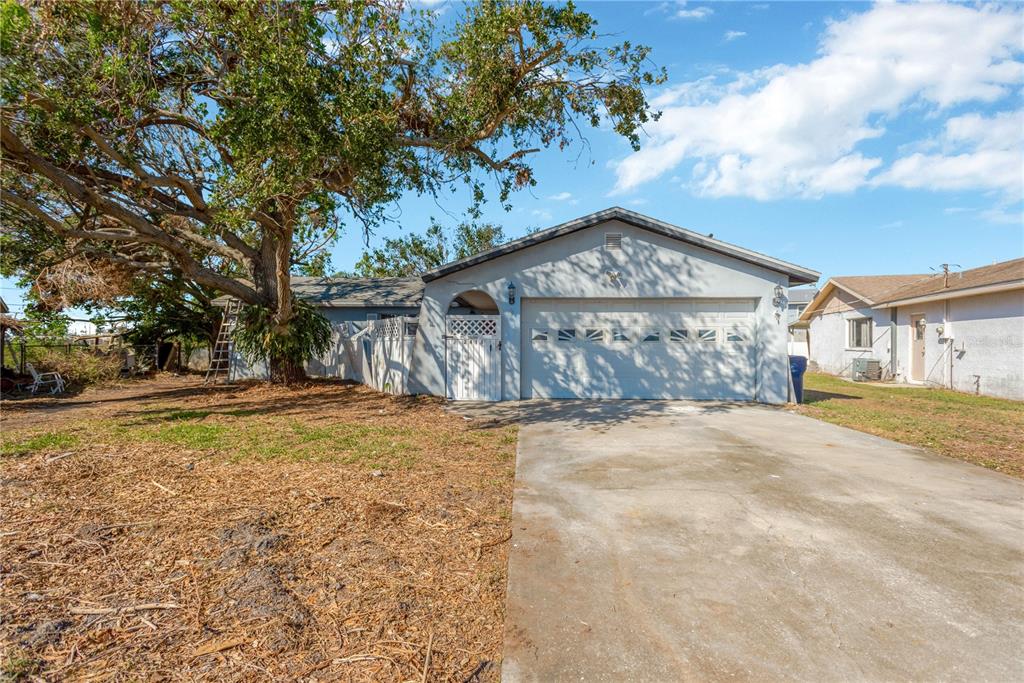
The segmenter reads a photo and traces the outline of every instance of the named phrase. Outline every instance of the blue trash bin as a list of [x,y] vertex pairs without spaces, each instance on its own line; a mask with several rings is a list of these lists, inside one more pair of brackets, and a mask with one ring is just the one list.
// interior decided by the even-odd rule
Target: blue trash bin
[[803,395],[803,377],[807,368],[807,358],[802,356],[789,356],[791,372],[795,396],[796,403],[802,403]]

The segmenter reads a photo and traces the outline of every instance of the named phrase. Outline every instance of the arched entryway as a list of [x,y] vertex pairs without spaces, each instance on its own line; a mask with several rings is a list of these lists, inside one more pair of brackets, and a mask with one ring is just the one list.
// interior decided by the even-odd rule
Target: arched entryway
[[449,306],[445,321],[446,395],[451,400],[473,400],[496,401],[501,399],[500,319],[497,302],[488,294],[480,290],[468,290],[455,296]]

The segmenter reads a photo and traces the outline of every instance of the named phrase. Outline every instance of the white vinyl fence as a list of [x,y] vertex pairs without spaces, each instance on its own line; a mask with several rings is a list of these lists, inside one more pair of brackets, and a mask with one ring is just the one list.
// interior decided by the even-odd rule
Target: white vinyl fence
[[415,317],[394,317],[369,322],[365,328],[351,337],[349,346],[356,360],[355,365],[358,375],[355,379],[379,391],[396,395],[408,394],[409,371],[414,341],[418,323]]

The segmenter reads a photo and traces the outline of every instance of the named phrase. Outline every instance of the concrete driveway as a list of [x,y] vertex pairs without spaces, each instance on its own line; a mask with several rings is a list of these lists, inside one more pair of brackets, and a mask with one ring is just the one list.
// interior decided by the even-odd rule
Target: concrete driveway
[[532,402],[523,404],[514,506],[503,681],[837,680],[1024,680],[1024,482],[953,460],[773,408],[668,402]]

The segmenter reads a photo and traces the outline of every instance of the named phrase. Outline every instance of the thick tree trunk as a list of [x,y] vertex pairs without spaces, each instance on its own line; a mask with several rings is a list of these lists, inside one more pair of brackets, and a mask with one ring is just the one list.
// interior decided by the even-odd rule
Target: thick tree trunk
[[[290,282],[290,262],[294,229],[294,217],[290,211],[280,211],[272,214],[282,229],[275,231],[266,231],[259,250],[260,260],[254,272],[257,282],[257,287],[271,313],[271,333],[277,335],[287,334],[294,320]],[[271,354],[267,359],[269,370],[269,383],[288,384],[306,379],[303,359],[297,360]]]
[[272,357],[268,359],[269,372],[269,382],[273,384],[290,384],[303,381],[307,378],[303,363],[293,363],[290,359],[278,357],[279,358]]

